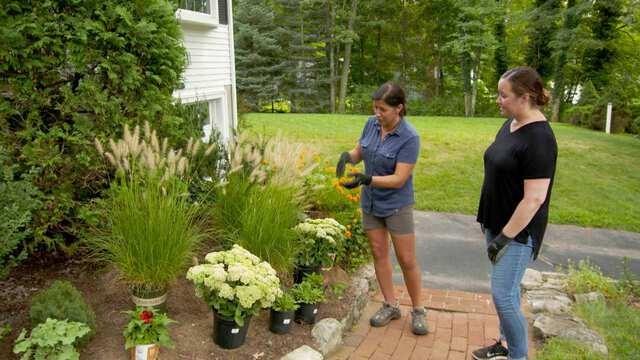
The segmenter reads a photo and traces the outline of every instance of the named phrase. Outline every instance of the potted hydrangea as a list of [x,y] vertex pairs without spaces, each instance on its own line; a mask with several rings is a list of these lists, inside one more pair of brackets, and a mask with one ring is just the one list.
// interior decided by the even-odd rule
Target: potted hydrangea
[[344,237],[347,229],[333,218],[325,218],[323,219],[307,219],[294,227],[294,230],[298,236],[301,251],[296,261],[296,268],[294,274],[294,283],[300,283],[306,274],[318,272],[321,267],[331,267],[335,259],[335,255],[344,241]]
[[276,272],[270,265],[240,246],[234,245],[231,250],[208,253],[205,258],[206,263],[190,267],[186,278],[194,283],[196,290],[196,295],[203,298],[212,309],[214,314],[214,342],[223,348],[231,349],[241,346],[245,340],[250,317],[255,314],[262,308],[269,308],[282,293]]
[[175,322],[167,317],[167,315],[152,307],[137,307],[135,311],[126,311],[130,318],[123,332],[125,339],[125,349],[130,349],[130,355],[132,360],[157,360],[160,347],[165,347],[172,348],[173,344],[169,334],[168,327],[169,324]]

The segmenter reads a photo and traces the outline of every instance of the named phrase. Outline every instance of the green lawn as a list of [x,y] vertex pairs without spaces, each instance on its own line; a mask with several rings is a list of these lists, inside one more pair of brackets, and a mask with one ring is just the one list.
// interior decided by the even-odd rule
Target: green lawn
[[[559,157],[550,213],[551,222],[617,229],[640,232],[640,139],[625,135],[611,135],[579,128],[566,124],[552,123],[558,141]],[[472,214],[476,211],[483,174],[482,156],[504,119],[495,118],[409,117],[409,121],[415,126],[421,137],[421,154],[415,171],[416,209]],[[286,137],[312,146],[324,156],[336,161],[340,152],[350,149],[356,144],[367,116],[360,115],[290,114],[246,114],[245,123],[252,131],[271,136],[280,132]]]

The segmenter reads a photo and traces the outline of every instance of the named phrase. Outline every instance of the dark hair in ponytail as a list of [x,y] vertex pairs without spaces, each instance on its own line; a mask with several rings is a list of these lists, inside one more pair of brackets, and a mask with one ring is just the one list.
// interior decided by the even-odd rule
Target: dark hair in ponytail
[[373,93],[372,98],[374,100],[381,100],[388,105],[396,107],[400,105],[403,105],[400,115],[405,117],[406,113],[406,98],[404,90],[397,84],[392,82],[387,82],[381,86]]
[[548,90],[545,89],[541,78],[537,71],[531,67],[521,66],[506,71],[500,78],[506,80],[511,84],[512,91],[518,96],[521,96],[525,94],[529,94],[532,106],[533,105],[541,107],[549,103],[550,97]]

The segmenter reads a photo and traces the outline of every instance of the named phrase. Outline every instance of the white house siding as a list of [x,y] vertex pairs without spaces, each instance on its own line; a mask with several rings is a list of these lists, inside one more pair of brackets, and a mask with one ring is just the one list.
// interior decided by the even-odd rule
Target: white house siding
[[[184,43],[188,56],[188,64],[183,77],[184,89],[175,91],[174,96],[183,103],[204,102],[209,102],[210,123],[217,127],[225,140],[229,140],[236,123],[235,77],[234,70],[233,41],[231,7],[231,0],[229,0],[228,18],[230,24],[210,26],[187,23],[181,21]],[[210,124],[203,124],[206,140],[209,134]]]

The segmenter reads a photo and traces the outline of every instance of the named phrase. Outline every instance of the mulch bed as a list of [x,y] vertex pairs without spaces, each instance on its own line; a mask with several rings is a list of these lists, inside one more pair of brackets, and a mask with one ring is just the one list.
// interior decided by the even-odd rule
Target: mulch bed
[[[30,328],[28,317],[30,300],[34,294],[49,286],[56,279],[68,280],[78,288],[96,313],[97,321],[97,333],[81,351],[81,359],[104,360],[127,359],[122,332],[128,316],[122,312],[133,308],[125,285],[118,281],[117,274],[113,269],[96,267],[93,263],[83,260],[80,256],[71,259],[53,258],[49,256],[31,260],[12,271],[6,279],[0,281],[0,325],[9,324],[12,329],[11,333],[0,341],[1,359],[19,359],[11,352],[14,342],[22,328]],[[170,328],[175,349],[161,349],[160,359],[276,359],[304,344],[314,346],[314,341],[311,335],[312,325],[295,324],[291,332],[285,335],[272,334],[268,329],[269,313],[266,309],[252,319],[245,344],[238,349],[224,350],[215,345],[212,340],[213,322],[212,312],[204,302],[195,296],[192,284],[182,277],[169,290],[167,304],[170,317],[179,322]],[[317,319],[330,317],[341,319],[346,315],[354,298],[353,290],[350,286],[341,299],[331,298],[320,307]],[[335,279],[335,274],[325,277]],[[336,276],[345,280],[343,276]]]

